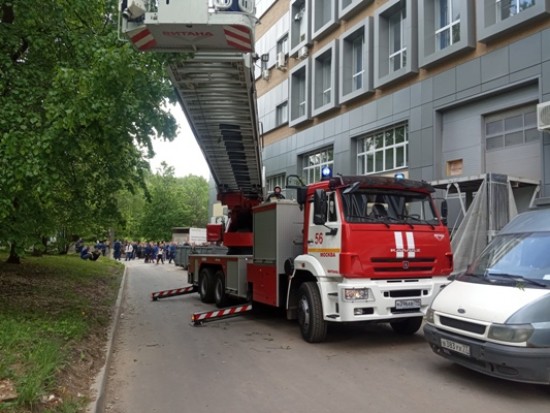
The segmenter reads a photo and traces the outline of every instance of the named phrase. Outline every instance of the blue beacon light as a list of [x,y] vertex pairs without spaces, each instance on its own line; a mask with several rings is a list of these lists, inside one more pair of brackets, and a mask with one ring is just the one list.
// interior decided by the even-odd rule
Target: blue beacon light
[[330,167],[326,166],[324,167],[323,167],[321,172],[322,178],[322,180],[324,180],[328,179],[332,177],[332,171]]

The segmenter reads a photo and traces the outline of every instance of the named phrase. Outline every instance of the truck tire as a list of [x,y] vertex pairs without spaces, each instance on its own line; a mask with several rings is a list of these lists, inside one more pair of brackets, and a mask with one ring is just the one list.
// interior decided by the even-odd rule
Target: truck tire
[[217,308],[222,308],[228,306],[229,299],[225,291],[225,276],[222,270],[218,270],[215,274],[215,278],[214,297]]
[[391,327],[397,334],[404,335],[413,335],[419,330],[421,326],[423,321],[423,317],[412,317],[400,321],[390,322]]
[[324,341],[327,331],[327,324],[323,318],[323,312],[321,299],[318,288],[315,282],[305,282],[300,287],[298,293],[298,321],[301,333],[304,340],[310,343],[316,343]]
[[200,298],[203,303],[214,303],[214,287],[215,289],[214,281],[214,277],[211,270],[208,268],[202,268],[199,274],[199,292]]

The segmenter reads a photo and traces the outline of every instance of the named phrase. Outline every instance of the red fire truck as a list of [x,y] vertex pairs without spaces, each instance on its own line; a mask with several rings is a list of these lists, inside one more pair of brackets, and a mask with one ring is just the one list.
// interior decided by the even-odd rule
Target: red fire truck
[[[453,263],[449,236],[431,196],[433,188],[425,182],[409,180],[403,177],[355,176],[328,177],[314,184],[304,185],[297,176],[288,176],[285,190],[290,199],[268,199],[262,186],[261,143],[257,118],[254,76],[254,8],[251,0],[189,0],[185,2],[160,2],[154,5],[136,0],[127,3],[121,14],[121,30],[139,50],[176,52],[182,59],[170,61],[168,71],[180,102],[209,166],[218,190],[218,200],[231,211],[230,225],[210,225],[207,229],[208,240],[225,244],[228,254],[190,254],[188,280],[192,287],[174,290],[177,294],[198,291],[203,302],[214,302],[222,309],[234,298],[286,309],[288,319],[297,319],[303,338],[310,343],[324,341],[329,323],[366,322],[388,322],[397,333],[413,334],[420,328],[424,314],[434,297],[447,282]],[[213,314],[224,316],[238,310],[233,309]],[[156,295],[153,299],[175,294]]]

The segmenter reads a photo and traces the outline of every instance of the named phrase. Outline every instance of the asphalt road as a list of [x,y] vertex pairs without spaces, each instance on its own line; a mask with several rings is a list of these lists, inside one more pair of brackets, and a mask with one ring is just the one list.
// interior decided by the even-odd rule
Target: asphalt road
[[105,400],[105,413],[174,413],[178,412],[207,413],[251,413],[316,412],[422,413],[429,412],[456,413],[548,413],[550,406],[550,387],[530,385],[499,380],[457,366],[433,354],[420,333],[410,337],[400,337],[385,326],[336,326],[330,328],[326,343],[308,344],[301,339],[297,325],[287,320],[277,311],[261,309],[236,318],[212,322],[196,328],[190,324],[192,312],[210,310],[215,307],[201,303],[197,294],[162,299],[154,302],[150,300],[151,292],[187,286],[185,270],[171,264],[157,265],[133,261],[128,264],[126,288],[122,303],[122,313],[115,336],[112,362],[108,370]]

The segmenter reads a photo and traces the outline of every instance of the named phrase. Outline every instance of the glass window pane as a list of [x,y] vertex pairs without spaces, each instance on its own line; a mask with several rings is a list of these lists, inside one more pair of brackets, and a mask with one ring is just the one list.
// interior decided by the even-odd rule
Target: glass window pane
[[507,134],[505,136],[505,146],[518,145],[523,143],[523,131],[519,132],[518,132]]
[[385,146],[390,146],[394,145],[394,138],[393,131],[386,131],[385,134]]
[[395,149],[396,154],[395,152],[396,161],[395,166],[396,168],[406,166],[405,152],[405,148],[404,146],[400,146]]
[[394,148],[390,148],[386,150],[385,157],[385,170],[390,170],[395,168],[394,161]]
[[395,143],[397,144],[405,142],[405,127],[403,126],[404,127],[399,127],[395,129]]
[[373,173],[374,171],[374,154],[368,154],[366,158],[367,160],[367,173]]
[[531,111],[533,112],[528,112],[524,114],[524,125],[526,128],[529,127],[535,126],[535,128],[537,124],[537,120],[536,111]]
[[383,159],[383,153],[380,151],[379,151],[375,153],[375,170],[376,172],[380,172],[384,170]]
[[495,137],[487,138],[486,141],[486,149],[489,150],[500,148],[504,147],[503,141],[503,137],[501,136],[497,136]]
[[521,129],[523,128],[523,115],[516,115],[518,116],[509,117],[505,119],[505,130],[508,131],[512,130]]
[[486,135],[492,135],[499,134],[503,132],[503,124],[502,120],[497,120],[499,121],[495,121],[486,123]]
[[383,138],[383,134],[382,133],[375,135],[375,147],[378,148],[382,148],[383,146],[383,142],[384,142]]

